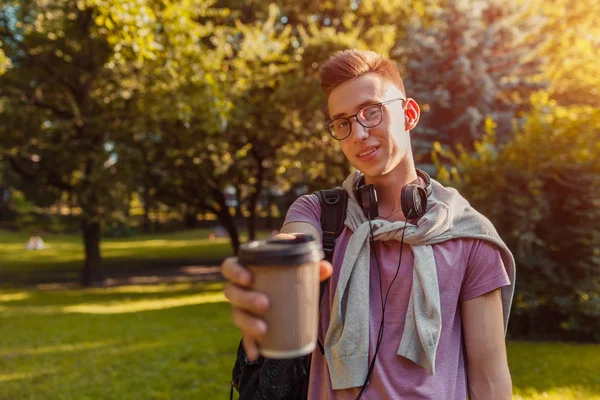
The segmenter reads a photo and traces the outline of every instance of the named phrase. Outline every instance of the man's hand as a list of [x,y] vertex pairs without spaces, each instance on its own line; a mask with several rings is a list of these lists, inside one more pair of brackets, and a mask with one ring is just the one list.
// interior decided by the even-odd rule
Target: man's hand
[[[265,321],[260,318],[268,309],[269,305],[269,300],[266,294],[252,290],[252,274],[250,270],[239,264],[237,258],[231,257],[224,260],[221,266],[221,273],[229,282],[224,289],[225,297],[229,300],[232,305],[232,322],[242,330],[242,341],[247,357],[251,360],[257,359],[259,355],[257,341],[266,331],[268,327]],[[328,278],[332,273],[332,267],[330,263],[326,261],[320,261],[320,280],[322,281]]]

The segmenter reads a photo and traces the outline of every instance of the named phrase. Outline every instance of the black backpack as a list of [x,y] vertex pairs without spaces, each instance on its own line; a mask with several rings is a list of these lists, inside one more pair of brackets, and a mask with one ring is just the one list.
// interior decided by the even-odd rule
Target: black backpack
[[[233,398],[233,388],[238,391],[240,400],[258,400],[285,399],[302,400],[307,399],[310,369],[311,355],[286,360],[271,359],[260,357],[255,361],[248,360],[240,340],[238,348],[236,361],[232,373],[230,400]],[[335,240],[343,230],[348,198],[346,192],[340,188],[334,188],[315,192],[321,202],[321,224],[323,232],[322,241],[325,259],[331,262],[335,246]],[[321,282],[320,298],[322,298],[326,282]],[[319,349],[323,355],[324,351],[322,344],[318,341]]]

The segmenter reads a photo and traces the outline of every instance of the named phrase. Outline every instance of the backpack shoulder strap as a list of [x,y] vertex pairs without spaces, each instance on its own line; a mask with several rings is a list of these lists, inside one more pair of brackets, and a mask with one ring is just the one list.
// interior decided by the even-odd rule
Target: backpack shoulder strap
[[[333,188],[315,192],[321,204],[321,218],[320,220],[323,232],[322,241],[322,245],[326,260],[332,263],[333,254],[335,247],[335,240],[341,233],[344,227],[348,198],[347,193],[341,188]],[[320,283],[319,309],[320,311],[322,298],[328,279]],[[324,348],[319,338],[317,342],[322,355],[324,355]]]
[[347,193],[341,188],[334,188],[315,192],[319,199],[321,204],[321,224],[323,232],[322,242],[326,260],[331,262],[335,245],[335,240],[343,230],[346,213],[348,198]]

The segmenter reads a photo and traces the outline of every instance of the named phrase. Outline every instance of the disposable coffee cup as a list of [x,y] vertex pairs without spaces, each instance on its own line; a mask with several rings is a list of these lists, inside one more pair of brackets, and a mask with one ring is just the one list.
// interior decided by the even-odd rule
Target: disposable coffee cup
[[319,263],[324,257],[321,244],[310,235],[298,235],[294,238],[253,241],[244,244],[240,247],[239,262],[253,272],[253,288],[266,294],[269,299],[269,309],[263,317],[267,324],[267,332],[259,342],[259,350],[261,355],[268,358],[280,359],[293,358],[309,354],[315,349],[317,338],[319,292]]

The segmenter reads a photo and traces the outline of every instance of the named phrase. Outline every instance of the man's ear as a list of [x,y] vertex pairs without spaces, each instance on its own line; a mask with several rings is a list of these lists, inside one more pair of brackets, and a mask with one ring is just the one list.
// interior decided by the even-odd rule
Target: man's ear
[[415,100],[411,98],[407,98],[405,108],[405,119],[406,117],[405,125],[407,132],[415,128],[419,120],[420,116],[420,108],[418,104]]

